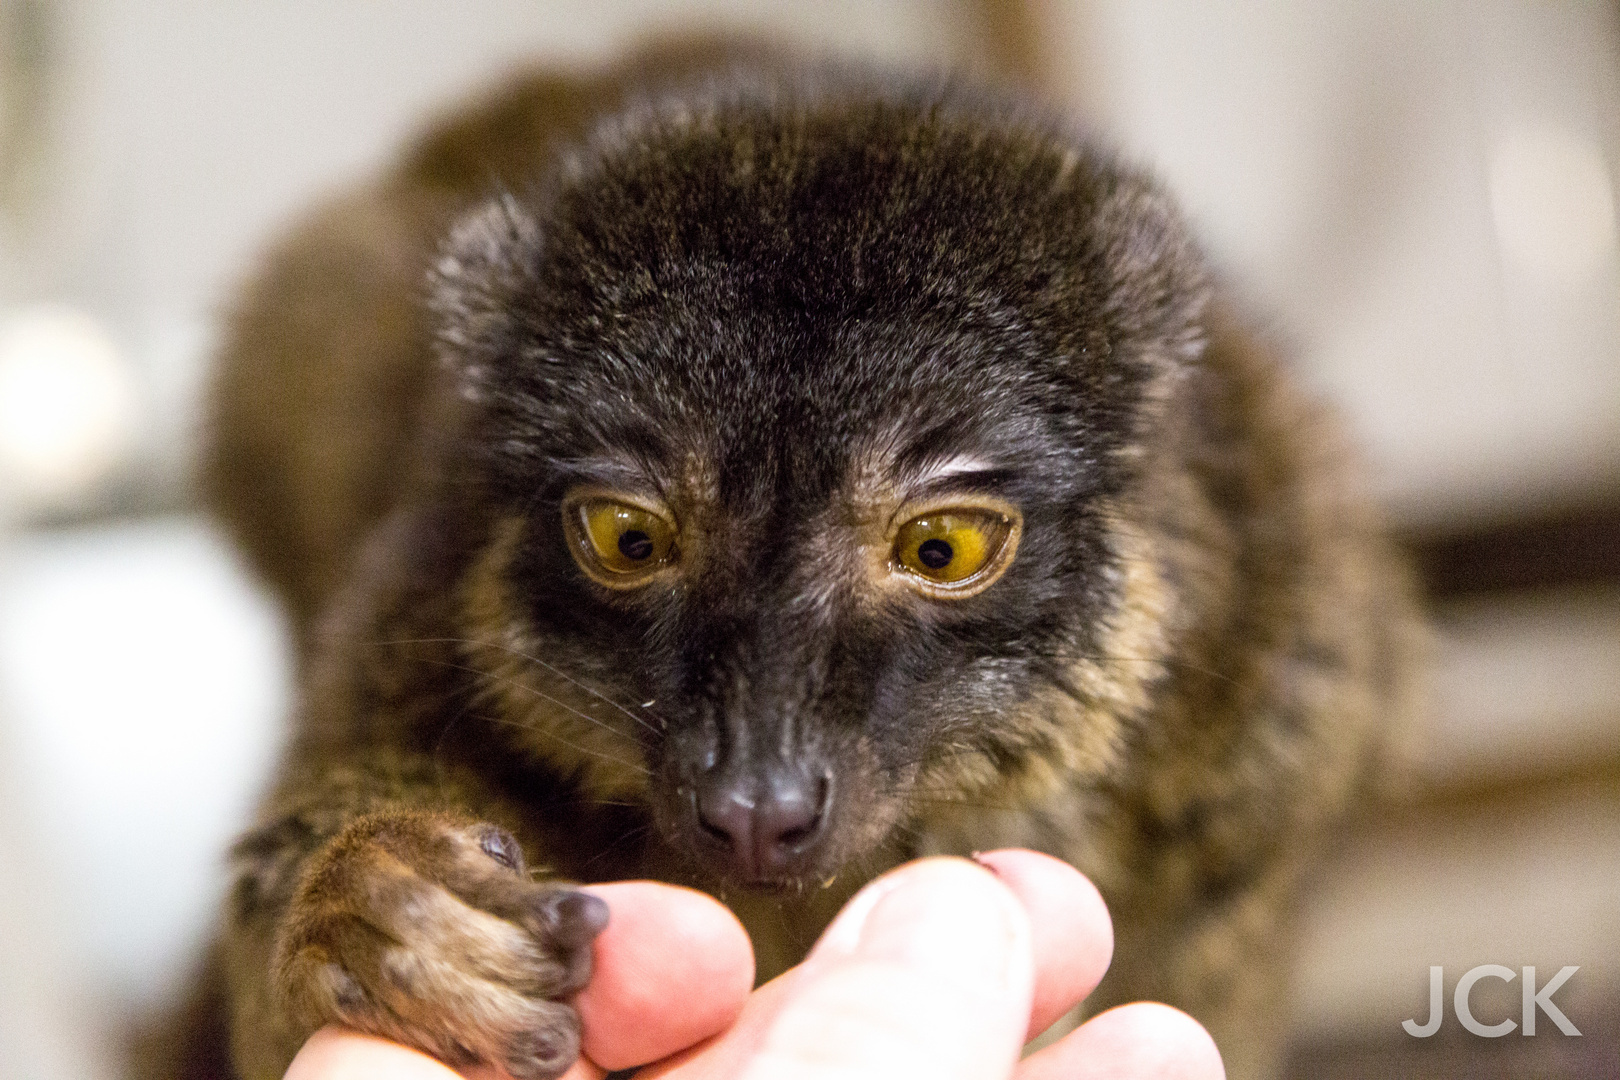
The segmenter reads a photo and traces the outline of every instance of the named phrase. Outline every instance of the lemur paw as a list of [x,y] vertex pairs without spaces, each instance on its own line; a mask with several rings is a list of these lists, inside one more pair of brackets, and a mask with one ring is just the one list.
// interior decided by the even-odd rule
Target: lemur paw
[[400,811],[374,814],[354,821],[316,856],[278,930],[274,963],[276,986],[291,1016],[309,1030],[334,1022],[417,1046],[456,1066],[482,1062],[500,1065],[516,1080],[547,1080],[566,1070],[579,1056],[579,1017],[568,1001],[590,978],[593,940],[607,923],[608,909],[602,899],[560,884],[531,881],[515,838],[499,827],[420,812]]

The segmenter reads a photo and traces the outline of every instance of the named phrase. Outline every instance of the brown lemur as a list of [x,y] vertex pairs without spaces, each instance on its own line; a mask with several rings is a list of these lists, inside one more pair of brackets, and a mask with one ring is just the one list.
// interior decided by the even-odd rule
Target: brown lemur
[[790,966],[860,883],[910,856],[1021,844],[1068,859],[1098,883],[1116,920],[1116,961],[1091,1007],[1148,997],[1183,1007],[1212,1029],[1235,1078],[1269,1074],[1284,1026],[1291,896],[1376,769],[1381,729],[1407,705],[1414,619],[1404,578],[1329,421],[1292,388],[1271,352],[1232,313],[1171,201],[1150,177],[1013,97],[952,81],[754,63],[706,76],[699,56],[672,48],[595,75],[532,74],[430,130],[383,179],[324,208],[280,245],[234,311],[218,377],[205,483],[212,503],[291,611],[303,658],[297,722],[269,797],[234,853],[235,884],[212,963],[237,1075],[272,1080],[314,1028],[333,1020],[415,1044],[452,1062],[496,1061],[521,1080],[558,1074],[578,1053],[571,997],[589,976],[590,944],[607,912],[568,884],[645,876],[698,886],[727,900],[751,932],[763,978]]

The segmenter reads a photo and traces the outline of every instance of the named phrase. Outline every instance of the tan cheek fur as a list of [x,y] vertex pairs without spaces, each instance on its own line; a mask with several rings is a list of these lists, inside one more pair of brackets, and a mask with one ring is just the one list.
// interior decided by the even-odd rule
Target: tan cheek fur
[[629,730],[634,722],[611,704],[612,693],[604,687],[595,696],[578,683],[576,674],[566,678],[544,666],[543,644],[527,633],[509,594],[509,570],[524,530],[524,522],[512,517],[496,525],[493,539],[477,559],[465,580],[459,611],[469,639],[463,647],[468,665],[481,674],[486,701],[498,711],[500,720],[512,728],[519,742],[529,745],[536,758],[557,764],[564,771],[577,770],[588,795],[603,799],[646,796],[650,787],[640,739]]
[[1116,554],[1118,570],[1117,602],[1103,623],[1096,652],[1069,659],[1065,668],[1072,695],[1054,687],[1033,696],[1009,726],[1020,733],[1020,753],[1016,768],[978,752],[955,748],[945,760],[928,763],[918,785],[931,793],[958,791],[965,803],[1016,806],[1042,805],[1068,789],[1103,776],[1118,759],[1126,725],[1150,705],[1150,686],[1163,675],[1170,644],[1167,627],[1173,623],[1173,596],[1159,569],[1152,543],[1115,511],[1108,511],[1110,545]]

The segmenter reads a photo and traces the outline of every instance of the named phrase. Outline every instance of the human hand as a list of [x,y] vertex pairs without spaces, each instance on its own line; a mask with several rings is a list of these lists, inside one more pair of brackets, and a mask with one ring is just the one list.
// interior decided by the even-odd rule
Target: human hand
[[[1210,1037],[1193,1020],[1166,1006],[1143,1003],[1110,1010],[1020,1063],[1020,1046],[1090,992],[1107,967],[1112,933],[1102,901],[1088,882],[1065,864],[1030,852],[1004,851],[980,856],[993,875],[963,860],[931,859],[909,864],[869,884],[843,911],[803,964],[749,995],[753,961],[742,929],[725,909],[701,894],[645,882],[591,887],[608,902],[614,918],[597,942],[596,974],[577,1002],[585,1026],[584,1057],[564,1076],[569,1080],[599,1080],[604,1071],[652,1063],[637,1080],[729,1080],[926,1075],[952,1080],[1101,1080],[1106,1077],[1210,1080],[1225,1075]],[[342,1080],[360,1076],[405,1080],[455,1080],[456,1074],[435,1060],[394,1044],[329,1028],[312,1038],[290,1068],[286,1080]]]

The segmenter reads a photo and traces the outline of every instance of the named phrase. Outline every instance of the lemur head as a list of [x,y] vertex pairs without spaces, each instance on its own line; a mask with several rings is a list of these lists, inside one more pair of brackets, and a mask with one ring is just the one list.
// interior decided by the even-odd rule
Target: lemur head
[[645,799],[666,840],[725,881],[779,885],[823,879],[929,805],[1102,768],[1152,665],[1157,613],[1129,610],[1138,566],[1119,521],[1162,400],[1199,348],[1201,264],[1168,202],[1150,182],[1057,128],[957,90],[856,83],[855,88],[735,89],[645,106],[609,123],[534,197],[493,199],[455,229],[437,275],[442,351],[471,409],[459,452],[497,512],[464,608],[503,707],[532,732],[529,744],[599,797]]

